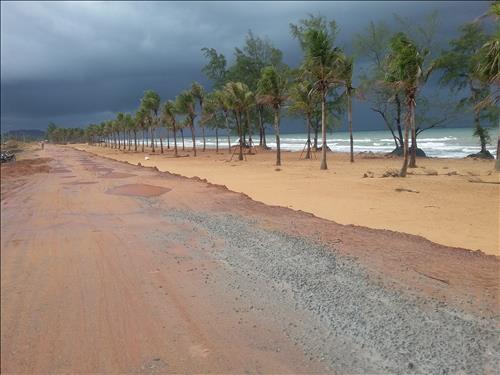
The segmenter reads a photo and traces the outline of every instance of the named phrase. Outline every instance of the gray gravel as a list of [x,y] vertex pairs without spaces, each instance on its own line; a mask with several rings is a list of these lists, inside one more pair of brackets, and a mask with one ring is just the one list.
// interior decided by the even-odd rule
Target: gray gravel
[[[212,256],[223,262],[233,275],[229,287],[236,289],[249,301],[257,301],[257,307],[274,315],[286,335],[293,339],[311,359],[323,361],[336,373],[415,373],[432,374],[465,373],[469,374],[497,373],[500,366],[500,333],[494,321],[459,311],[437,301],[417,297],[409,291],[404,293],[386,288],[374,279],[354,260],[338,254],[335,250],[311,241],[258,227],[256,223],[238,216],[202,214],[188,211],[170,210],[164,215],[168,220],[193,226],[199,236],[200,246],[212,252]],[[301,318],[291,322],[286,320],[287,311],[294,311]],[[225,245],[214,250],[213,242],[222,240]],[[178,234],[173,234],[173,241],[182,241]]]

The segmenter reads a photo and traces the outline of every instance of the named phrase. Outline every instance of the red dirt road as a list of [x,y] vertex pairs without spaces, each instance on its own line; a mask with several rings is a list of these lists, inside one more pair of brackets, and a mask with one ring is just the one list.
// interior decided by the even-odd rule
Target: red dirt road
[[[355,258],[385,285],[403,290],[410,286],[422,297],[439,299],[450,305],[487,317],[498,315],[498,279],[499,263],[497,258],[437,245],[417,237],[396,233],[335,224],[303,213],[256,203],[243,196],[209,184],[104,159],[70,149],[48,145],[42,156],[52,158],[50,173],[2,175],[1,235],[1,373],[184,373],[188,372],[249,373],[305,373],[329,371],[320,359],[310,357],[279,327],[285,316],[291,322],[303,319],[301,310],[288,310],[285,315],[264,307],[272,302],[243,296],[239,290],[230,286],[231,274],[224,262],[214,258],[199,240],[196,227],[170,220],[161,213],[160,207],[235,214],[257,220],[264,227],[315,239],[327,244],[335,244],[340,253]],[[175,241],[176,236],[183,236],[187,241]]]

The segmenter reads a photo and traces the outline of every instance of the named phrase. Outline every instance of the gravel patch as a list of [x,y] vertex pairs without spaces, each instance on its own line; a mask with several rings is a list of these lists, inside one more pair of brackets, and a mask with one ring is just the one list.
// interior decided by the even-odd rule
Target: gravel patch
[[[301,321],[289,322],[282,319],[283,332],[301,346],[310,359],[325,361],[334,372],[365,373],[415,373],[436,374],[459,373],[496,373],[500,365],[500,333],[497,322],[469,314],[432,299],[424,299],[407,292],[387,288],[373,278],[354,260],[338,254],[335,250],[306,239],[260,228],[256,222],[234,215],[219,215],[169,209],[163,216],[171,221],[188,224],[198,228],[200,245],[213,251],[213,256],[225,263],[234,275],[230,284],[248,298],[259,301],[267,311],[271,310],[279,321],[289,311],[303,312]],[[223,240],[224,246],[215,248],[214,243]]]

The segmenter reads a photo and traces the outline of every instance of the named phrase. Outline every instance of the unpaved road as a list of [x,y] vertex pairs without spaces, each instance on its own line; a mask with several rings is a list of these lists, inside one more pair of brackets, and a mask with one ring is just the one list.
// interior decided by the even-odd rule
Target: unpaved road
[[344,226],[285,208],[266,206],[219,186],[101,158],[67,148],[50,146],[36,156],[48,157],[49,172],[39,168],[34,172],[2,166],[1,244],[1,373],[321,373],[494,373],[500,363],[498,279],[500,261],[495,257],[437,245],[416,236],[352,226]]

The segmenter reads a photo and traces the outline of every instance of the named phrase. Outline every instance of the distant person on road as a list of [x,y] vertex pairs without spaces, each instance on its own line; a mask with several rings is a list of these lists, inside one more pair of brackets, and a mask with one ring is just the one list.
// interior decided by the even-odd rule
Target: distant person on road
[[43,139],[41,142],[41,149],[44,150],[44,143],[45,143]]

